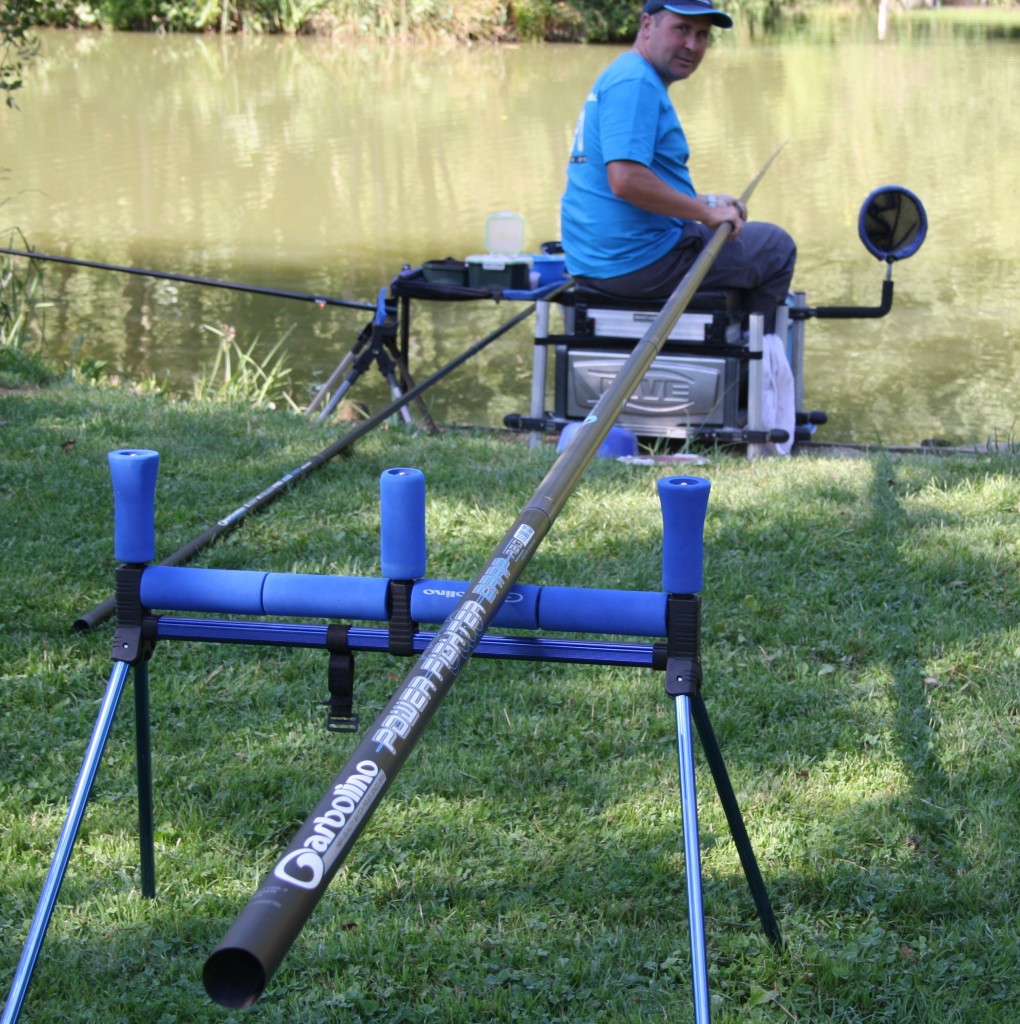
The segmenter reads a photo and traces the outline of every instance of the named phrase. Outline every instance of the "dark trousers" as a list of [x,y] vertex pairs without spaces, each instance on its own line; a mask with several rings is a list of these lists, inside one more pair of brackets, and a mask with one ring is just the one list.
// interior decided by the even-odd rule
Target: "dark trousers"
[[[701,285],[701,290],[740,289],[746,293],[746,304],[749,312],[763,314],[766,334],[774,331],[777,306],[786,303],[796,259],[796,246],[790,235],[778,226],[764,222],[747,222],[738,237],[725,243]],[[688,221],[677,246],[657,261],[637,271],[616,277],[598,279],[575,275],[579,283],[615,296],[651,300],[669,297],[711,237],[712,231],[701,223]]]

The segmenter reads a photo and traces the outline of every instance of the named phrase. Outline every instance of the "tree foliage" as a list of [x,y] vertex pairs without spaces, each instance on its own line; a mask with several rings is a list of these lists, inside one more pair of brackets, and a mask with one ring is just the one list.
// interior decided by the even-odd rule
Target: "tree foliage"
[[23,86],[23,68],[36,56],[38,49],[37,44],[31,33],[31,29],[36,22],[38,13],[35,0],[0,0],[0,69],[0,88],[5,94],[5,100],[8,106],[15,106],[14,93]]
[[[400,0],[0,0],[5,24],[23,32],[30,23],[60,27],[98,27],[123,30],[206,32],[309,33],[393,39],[479,41],[524,40],[615,42],[632,40],[640,19],[641,0]],[[806,6],[826,6],[829,0],[726,0],[726,7],[745,23],[769,26],[781,16]],[[932,5],[936,0],[899,0],[903,9]],[[1016,0],[983,0],[988,7],[1007,7]],[[863,6],[877,6],[879,0],[848,0]]]
[[640,8],[639,0],[460,0],[456,4],[443,0],[18,0],[17,6],[32,7],[34,23],[62,27],[103,27],[122,30],[158,30],[244,32],[317,32],[348,33],[385,38],[525,39],[606,41],[632,38],[637,26]]

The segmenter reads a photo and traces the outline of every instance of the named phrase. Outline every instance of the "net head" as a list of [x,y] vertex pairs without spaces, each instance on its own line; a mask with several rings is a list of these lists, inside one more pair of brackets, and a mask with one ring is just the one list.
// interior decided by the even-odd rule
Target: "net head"
[[912,192],[900,186],[883,186],[873,191],[866,199],[861,208],[858,225],[860,238],[866,249],[879,259],[889,263],[910,257],[919,249],[927,234],[927,217],[922,203]]

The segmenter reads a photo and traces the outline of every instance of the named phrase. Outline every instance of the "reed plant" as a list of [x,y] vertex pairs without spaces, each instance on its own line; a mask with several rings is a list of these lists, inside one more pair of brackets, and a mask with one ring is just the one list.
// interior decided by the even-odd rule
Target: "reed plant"
[[219,338],[213,364],[193,379],[193,398],[199,399],[272,408],[282,405],[296,412],[298,408],[289,391],[290,368],[286,366],[286,353],[283,349],[291,330],[286,331],[266,353],[258,352],[260,339],[255,337],[245,349],[237,340],[234,329],[228,325],[217,327],[202,324],[202,330]]
[[[23,348],[30,340],[30,333],[37,306],[42,273],[39,263],[0,254],[0,348]],[[15,230],[10,233],[6,248],[27,247],[27,243],[20,231]]]
[[[47,304],[40,299],[42,272],[37,263],[0,254],[0,386],[11,387],[42,384],[52,379],[52,371],[38,350],[41,314]],[[28,247],[21,231],[13,230],[7,244],[7,248]]]
[[[156,808],[157,899],[140,897],[130,708],[120,709],[24,1011],[26,1022],[296,1021],[593,1024],[692,1020],[686,899],[672,709],[659,674],[649,671],[474,659],[465,669],[260,1002],[250,1011],[226,1012],[207,1001],[200,967],[357,741],[324,729],[327,660],[323,652],[159,642],[150,663]],[[1020,779],[1019,464],[1016,453],[895,455],[877,450],[850,458],[814,455],[754,462],[719,451],[690,472],[712,480],[706,531],[703,650],[704,694],[786,942],[778,951],[763,938],[708,772],[697,757],[710,989],[716,1023],[800,1021],[825,1024],[925,1021],[1001,1024],[1017,1005]],[[143,446],[162,452],[156,505],[157,559],[176,549],[322,447],[322,429],[282,413],[76,383],[0,396],[0,512],[4,589],[0,626],[0,991],[10,982],[111,663],[112,626],[76,635],[69,625],[113,588],[112,499],[105,458],[112,449]],[[395,426],[372,433],[207,551],[194,564],[223,568],[378,576],[378,476],[394,465],[426,471],[429,575],[471,579],[553,462],[555,451],[484,432],[430,434]],[[654,480],[671,469],[595,460],[528,568],[525,584],[659,590],[660,526]],[[358,654],[355,711],[371,723],[410,665],[398,656]]]

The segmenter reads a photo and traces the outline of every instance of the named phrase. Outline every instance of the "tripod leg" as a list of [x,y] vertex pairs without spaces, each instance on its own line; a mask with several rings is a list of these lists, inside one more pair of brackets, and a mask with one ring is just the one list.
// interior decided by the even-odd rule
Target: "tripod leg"
[[702,695],[699,690],[692,698],[693,716],[713,779],[733,837],[764,932],[775,948],[782,948],[783,940],[740,810]]
[[[382,365],[382,360],[380,360],[380,369],[389,386],[390,390],[391,398],[394,402],[400,399],[404,393],[398,380],[392,364],[386,366]],[[413,423],[413,419],[405,403],[399,408],[399,415],[405,424],[409,424]]]
[[[341,370],[347,375],[316,417],[316,423],[321,423],[330,416],[339,403],[375,358],[376,336],[377,332],[374,324],[370,324],[363,329],[351,351],[330,378],[331,383],[340,376]],[[315,402],[320,400],[318,395]],[[333,386],[329,382],[328,387]]]
[[54,857],[51,863],[3,1013],[0,1024],[14,1024],[19,1015],[56,901],[81,824],[87,802],[109,734],[130,666],[127,662],[117,661],[114,665],[71,800],[69,810],[59,835]]
[[710,1015],[706,944],[705,938],[698,815],[694,768],[693,737],[691,719],[690,696],[683,694],[675,697],[676,728],[688,902],[693,995],[696,1024],[710,1024]]
[[[413,391],[417,387],[406,362],[394,344],[390,343],[388,346],[399,377],[399,393],[393,396],[396,398],[405,391]],[[431,433],[438,433],[438,428],[424,400],[417,396],[415,401],[426,428]]]
[[320,404],[324,401],[338,381],[347,373],[355,358],[355,352],[353,349],[345,354],[341,361],[315,395],[305,410],[305,415],[310,416]]

